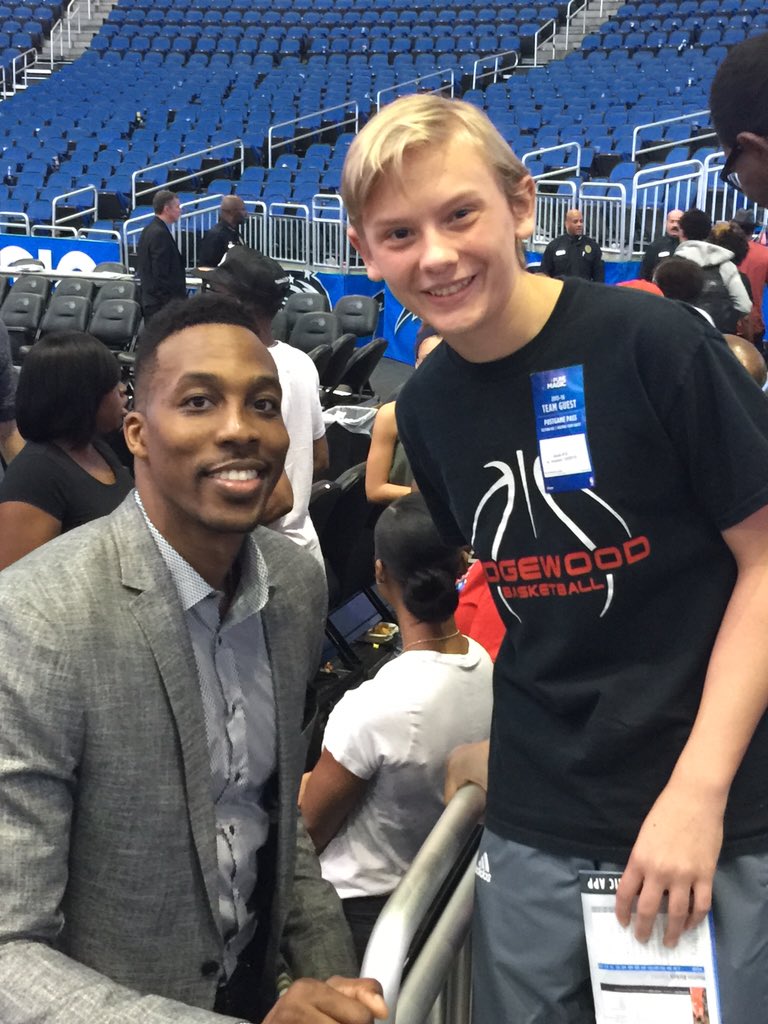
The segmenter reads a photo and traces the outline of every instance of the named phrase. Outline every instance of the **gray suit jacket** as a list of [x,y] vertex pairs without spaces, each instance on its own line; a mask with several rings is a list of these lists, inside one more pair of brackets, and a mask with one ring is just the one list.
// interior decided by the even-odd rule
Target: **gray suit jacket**
[[[211,1013],[223,948],[218,917],[216,846],[209,759],[196,666],[174,585],[131,494],[116,512],[49,543],[0,574],[0,1016],[2,1024],[164,1024],[174,1021],[222,1021]],[[274,971],[281,934],[286,939],[283,954],[296,976],[354,972],[354,960],[338,902],[323,882],[303,826],[297,831],[296,797],[305,754],[302,730],[307,728],[306,687],[318,663],[325,611],[324,583],[316,561],[284,538],[261,527],[253,534],[269,567],[270,595],[262,616],[275,690],[279,784],[275,812],[278,834],[267,966]]]

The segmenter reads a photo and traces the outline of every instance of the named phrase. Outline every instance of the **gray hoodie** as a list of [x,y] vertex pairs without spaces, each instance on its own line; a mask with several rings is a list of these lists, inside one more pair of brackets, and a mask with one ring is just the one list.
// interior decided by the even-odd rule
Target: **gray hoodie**
[[728,249],[710,242],[694,240],[687,240],[680,243],[675,251],[675,255],[688,259],[703,268],[719,266],[721,278],[728,291],[731,301],[739,313],[745,314],[749,312],[753,306],[736,266],[733,262],[733,253]]

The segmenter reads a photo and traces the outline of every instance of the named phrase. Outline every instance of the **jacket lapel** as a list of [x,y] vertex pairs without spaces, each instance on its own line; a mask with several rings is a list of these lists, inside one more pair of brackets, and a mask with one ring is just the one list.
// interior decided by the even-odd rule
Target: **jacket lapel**
[[137,592],[129,607],[154,658],[176,728],[181,756],[190,825],[213,918],[220,932],[215,814],[211,793],[211,771],[197,668],[188,632],[173,581],[131,493],[113,518],[115,539],[121,567],[123,585]]

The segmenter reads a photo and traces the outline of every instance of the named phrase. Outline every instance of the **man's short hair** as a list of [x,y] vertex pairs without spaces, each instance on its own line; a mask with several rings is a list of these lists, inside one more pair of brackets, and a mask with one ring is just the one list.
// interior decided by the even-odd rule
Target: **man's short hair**
[[18,430],[26,440],[45,444],[56,439],[64,440],[75,446],[87,445],[95,433],[97,413],[102,400],[119,383],[120,371],[115,357],[105,345],[89,334],[76,331],[63,331],[46,335],[33,346],[22,365],[16,393],[16,417]]
[[737,136],[742,132],[748,132],[768,138],[768,34],[762,34],[745,40],[732,48],[716,72],[710,90],[710,108],[713,125],[721,142],[730,149],[736,144]]
[[176,299],[164,306],[146,325],[138,341],[135,368],[135,390],[137,403],[143,401],[156,364],[157,349],[167,338],[190,327],[208,324],[224,324],[242,327],[254,333],[253,317],[241,303],[228,296],[207,293],[188,299]]
[[162,189],[154,194],[152,204],[155,215],[160,215],[168,204],[178,197],[175,192],[167,189]]
[[407,152],[417,148],[429,149],[444,144],[461,133],[475,143],[495,174],[509,203],[513,203],[518,196],[520,183],[530,175],[528,171],[484,113],[472,104],[458,100],[451,100],[431,94],[415,94],[398,99],[387,105],[368,122],[350,146],[343,168],[341,192],[350,222],[356,228],[361,229],[364,208],[373,190],[383,175],[401,177],[404,158]]
[[686,239],[702,241],[706,240],[710,233],[712,228],[712,222],[710,217],[703,211],[694,207],[684,212],[680,220],[680,228]]
[[705,281],[703,272],[699,266],[691,260],[673,255],[661,260],[654,271],[654,281],[661,290],[665,297],[691,303],[695,303],[701,293]]

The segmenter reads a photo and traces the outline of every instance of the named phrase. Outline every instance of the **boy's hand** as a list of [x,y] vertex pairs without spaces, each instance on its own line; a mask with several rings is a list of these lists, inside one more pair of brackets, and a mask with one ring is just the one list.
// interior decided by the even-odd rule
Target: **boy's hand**
[[332,977],[326,983],[310,979],[301,979],[295,982],[278,1001],[265,1020],[263,1024],[371,1024],[375,1020],[385,1019],[388,1014],[379,983],[372,978],[354,979]]
[[706,794],[694,785],[683,785],[673,779],[664,789],[643,823],[617,891],[616,916],[624,928],[630,924],[633,899],[637,898],[635,937],[643,942],[648,940],[664,894],[668,892],[668,921],[664,936],[664,945],[674,947],[683,932],[698,925],[710,910],[713,879],[723,839],[724,798]]
[[459,746],[452,751],[446,764],[446,770],[444,790],[444,801],[447,805],[460,787],[468,783],[476,783],[487,792],[488,786],[488,770],[489,740]]

